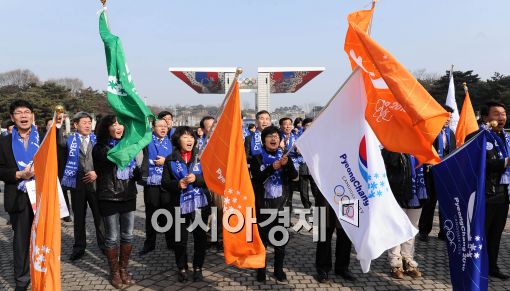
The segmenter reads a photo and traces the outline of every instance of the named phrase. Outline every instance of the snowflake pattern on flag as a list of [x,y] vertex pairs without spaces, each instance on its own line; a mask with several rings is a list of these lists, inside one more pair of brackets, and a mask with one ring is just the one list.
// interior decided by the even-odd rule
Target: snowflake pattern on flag
[[224,209],[230,213],[233,213],[235,209],[241,211],[243,205],[247,199],[247,196],[242,194],[239,190],[235,190],[231,188],[225,190],[224,195],[223,205]]
[[371,175],[368,175],[367,179],[368,191],[369,193],[368,198],[373,199],[371,198],[381,197],[384,193],[385,192],[389,192],[390,190],[387,178],[385,173],[377,173],[377,172]]
[[476,260],[480,259],[481,257],[481,253],[483,246],[483,240],[480,235],[476,235],[473,237],[468,237],[467,246],[466,250],[463,254],[464,259],[465,258],[472,258]]

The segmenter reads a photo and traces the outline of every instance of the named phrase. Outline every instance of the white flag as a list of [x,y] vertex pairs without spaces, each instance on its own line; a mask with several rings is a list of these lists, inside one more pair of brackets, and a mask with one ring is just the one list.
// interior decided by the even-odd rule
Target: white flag
[[393,196],[386,175],[385,167],[380,150],[380,144],[364,117],[367,99],[360,71],[356,69],[344,84],[329,105],[296,142],[299,149],[316,183],[324,196],[335,211],[346,233],[354,245],[363,272],[368,272],[370,268],[370,262],[378,257],[386,250],[413,238],[417,232]]
[[446,105],[452,108],[453,109],[453,113],[451,115],[451,119],[449,124],[449,128],[455,133],[456,131],[457,125],[459,121],[459,113],[455,97],[455,91],[453,75],[452,71],[450,71],[450,79],[447,97],[446,100]]

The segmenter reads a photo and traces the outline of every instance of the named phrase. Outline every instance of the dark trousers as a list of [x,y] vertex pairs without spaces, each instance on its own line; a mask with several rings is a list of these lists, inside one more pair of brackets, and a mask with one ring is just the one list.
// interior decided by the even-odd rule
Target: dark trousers
[[[438,201],[436,192],[434,187],[434,183],[432,178],[432,174],[430,171],[424,174],[425,178],[426,188],[428,196],[428,199],[423,206],[421,215],[419,221],[419,233],[427,235],[431,232],[433,224],[434,215],[436,207]],[[439,233],[440,235],[444,233],[443,222],[443,218],[442,220],[440,209],[439,211],[439,222],[440,226]]]
[[13,256],[14,274],[16,286],[23,287],[29,286],[30,278],[30,269],[29,252],[31,229],[34,216],[31,205],[28,203],[24,210],[20,212],[13,212],[9,213],[12,229],[14,233],[13,240]]
[[[162,192],[160,186],[144,186],[144,192],[145,214],[146,215],[145,224],[146,238],[144,244],[144,249],[154,249],[156,245],[157,232],[152,225],[152,217],[156,210],[157,210],[162,208],[168,210],[173,217],[175,213],[173,206],[172,208],[169,197],[170,194],[166,192]],[[167,247],[172,247],[175,245],[174,230],[174,224],[173,224],[169,231],[165,232],[165,236]],[[160,214],[157,221],[159,226],[163,227],[166,226],[167,222],[166,216]]]
[[319,193],[320,193],[318,188],[313,180],[311,175],[302,175],[299,180],[300,186],[300,195],[301,201],[304,207],[305,208],[309,208],[313,205],[310,201],[309,194],[309,189],[311,189],[312,194],[315,199]]
[[72,213],[71,212],[72,209],[71,208],[70,201],[69,203],[68,190],[66,189],[62,189],[64,198],[67,208],[69,211],[69,215],[70,217]]
[[[320,241],[317,243],[316,256],[316,268],[318,272],[328,273],[332,268],[332,249],[331,245],[333,233],[336,229],[337,234],[335,256],[335,272],[343,272],[348,270],[350,263],[350,257],[352,246],[352,244],[342,227],[332,226],[332,224],[336,224],[333,220],[325,226],[326,237],[325,241]],[[329,206],[320,210],[331,210],[333,218],[336,216]],[[321,237],[321,228],[319,228],[319,237]],[[319,225],[321,225],[319,221]]]
[[71,199],[74,216],[74,236],[75,242],[73,246],[73,253],[84,251],[86,247],[86,225],[87,203],[90,208],[91,209],[95,226],[96,238],[99,248],[104,250],[105,246],[105,231],[104,222],[100,214],[97,197],[96,193],[87,190],[88,187],[80,181],[80,177],[77,178],[76,188],[71,190]]
[[[185,219],[185,223],[178,225],[180,232],[180,239],[176,234],[175,247],[174,249],[176,264],[179,270],[188,268],[187,250],[188,234],[187,227],[191,225],[194,219],[202,219],[203,224],[207,225],[209,213],[206,211],[202,211],[201,216],[196,215],[196,213],[184,214],[180,215]],[[205,258],[207,246],[207,238],[206,231],[201,226],[197,225],[192,231],[194,248],[193,263],[193,268],[202,268]]]
[[486,204],[486,213],[485,228],[488,254],[489,262],[489,271],[493,272],[499,270],[497,263],[501,239],[506,223],[509,207],[509,203],[500,203],[496,204]]
[[[284,223],[280,223],[277,216],[275,219],[265,226],[261,227],[260,224],[258,225],[260,237],[267,250],[267,245],[272,245],[274,249],[274,271],[283,271],[283,266],[285,255],[285,249],[287,242],[284,245],[278,246],[272,244],[270,238],[269,233],[272,228],[279,226],[281,230],[288,233],[287,229],[284,227]],[[262,223],[268,220],[272,216],[269,214],[265,214],[257,213],[257,220]],[[280,231],[276,231],[274,234],[274,239],[277,241],[282,241],[283,237],[283,233]],[[281,203],[275,203],[276,206]],[[277,200],[282,198],[276,198]]]

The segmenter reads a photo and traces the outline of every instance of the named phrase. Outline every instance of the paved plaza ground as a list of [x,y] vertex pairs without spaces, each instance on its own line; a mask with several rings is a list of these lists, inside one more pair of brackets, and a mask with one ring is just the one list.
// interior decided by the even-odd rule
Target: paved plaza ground
[[[135,222],[134,252],[130,264],[130,270],[138,284],[127,288],[127,290],[258,290],[282,289],[290,290],[451,290],[447,255],[445,243],[436,238],[438,228],[436,215],[434,228],[429,242],[416,241],[416,259],[424,275],[422,279],[412,280],[408,277],[404,280],[391,279],[385,253],[373,262],[370,273],[363,274],[353,252],[350,270],[358,277],[358,282],[347,282],[338,276],[330,273],[330,283],[319,283],[314,279],[315,271],[314,265],[316,244],[312,240],[312,233],[302,230],[298,233],[290,230],[290,241],[286,248],[285,269],[289,280],[285,283],[277,282],[271,275],[264,285],[255,281],[255,271],[240,269],[225,265],[223,254],[213,249],[208,251],[204,266],[204,281],[195,283],[189,281],[185,284],[177,282],[173,252],[167,250],[163,235],[158,235],[156,250],[144,256],[139,256],[138,251],[143,247],[145,218],[142,192],[140,191],[137,200],[137,208]],[[87,220],[87,250],[84,258],[72,263],[68,258],[73,246],[73,223],[62,223],[62,290],[109,290],[114,288],[108,283],[108,268],[106,260],[95,243],[94,226],[89,209]],[[14,290],[12,252],[12,228],[6,224],[8,215],[3,211],[3,191],[0,195],[0,290]],[[499,263],[503,272],[510,274],[510,223],[508,223],[503,235]],[[489,290],[510,290],[510,282],[490,278]],[[269,249],[268,274],[272,274],[272,265],[273,261],[272,248]],[[295,193],[294,206],[300,207],[297,193]],[[191,242],[187,253],[191,255]]]

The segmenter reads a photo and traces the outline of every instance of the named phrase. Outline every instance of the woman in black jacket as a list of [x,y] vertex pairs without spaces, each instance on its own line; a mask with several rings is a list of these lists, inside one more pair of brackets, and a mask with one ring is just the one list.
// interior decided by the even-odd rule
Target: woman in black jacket
[[[106,246],[105,252],[110,268],[110,282],[116,288],[121,288],[123,284],[131,286],[134,282],[127,270],[128,263],[132,249],[132,242],[134,226],[134,219],[136,207],[136,198],[137,192],[134,175],[135,165],[134,159],[123,171],[107,158],[108,151],[116,145],[122,137],[124,130],[123,125],[119,124],[114,115],[108,115],[101,119],[96,130],[97,142],[93,149],[93,154],[94,167],[97,174],[97,192],[100,212],[104,220],[106,236],[105,246]],[[117,242],[120,235],[120,255]]]
[[162,186],[170,195],[175,204],[180,206],[180,214],[176,209],[176,216],[180,215],[186,221],[175,226],[177,232],[175,236],[175,245],[174,250],[176,263],[178,270],[178,281],[181,282],[187,280],[187,271],[188,267],[187,252],[188,226],[197,219],[201,219],[200,223],[191,231],[193,235],[194,245],[193,268],[193,281],[200,281],[203,279],[202,268],[204,262],[207,244],[207,240],[206,231],[208,216],[210,212],[210,195],[206,188],[205,182],[203,178],[200,162],[197,158],[198,153],[195,144],[194,131],[189,127],[183,126],[177,128],[172,138],[172,142],[175,147],[172,153],[165,160],[162,179]]
[[[296,178],[298,174],[292,162],[287,155],[283,155],[283,150],[279,148],[280,142],[280,137],[278,128],[271,126],[264,129],[261,134],[261,139],[263,144],[262,153],[251,157],[250,162],[250,167],[252,175],[252,182],[255,194],[257,214],[259,225],[259,230],[263,242],[266,247],[269,242],[273,245],[275,252],[274,274],[278,281],[286,281],[286,275],[283,269],[283,263],[285,255],[285,246],[288,241],[281,245],[276,245],[272,242],[284,242],[283,232],[286,232],[284,224],[279,222],[277,218],[261,228],[260,224],[268,220],[271,215],[266,213],[261,214],[261,209],[271,209],[274,211],[279,211],[283,210],[291,189],[291,181]],[[262,282],[266,280],[266,268],[261,268],[257,270],[257,281]],[[276,231],[274,237],[269,238],[269,232],[273,227],[277,227],[281,230]],[[289,222],[285,222],[286,226],[289,226]]]

